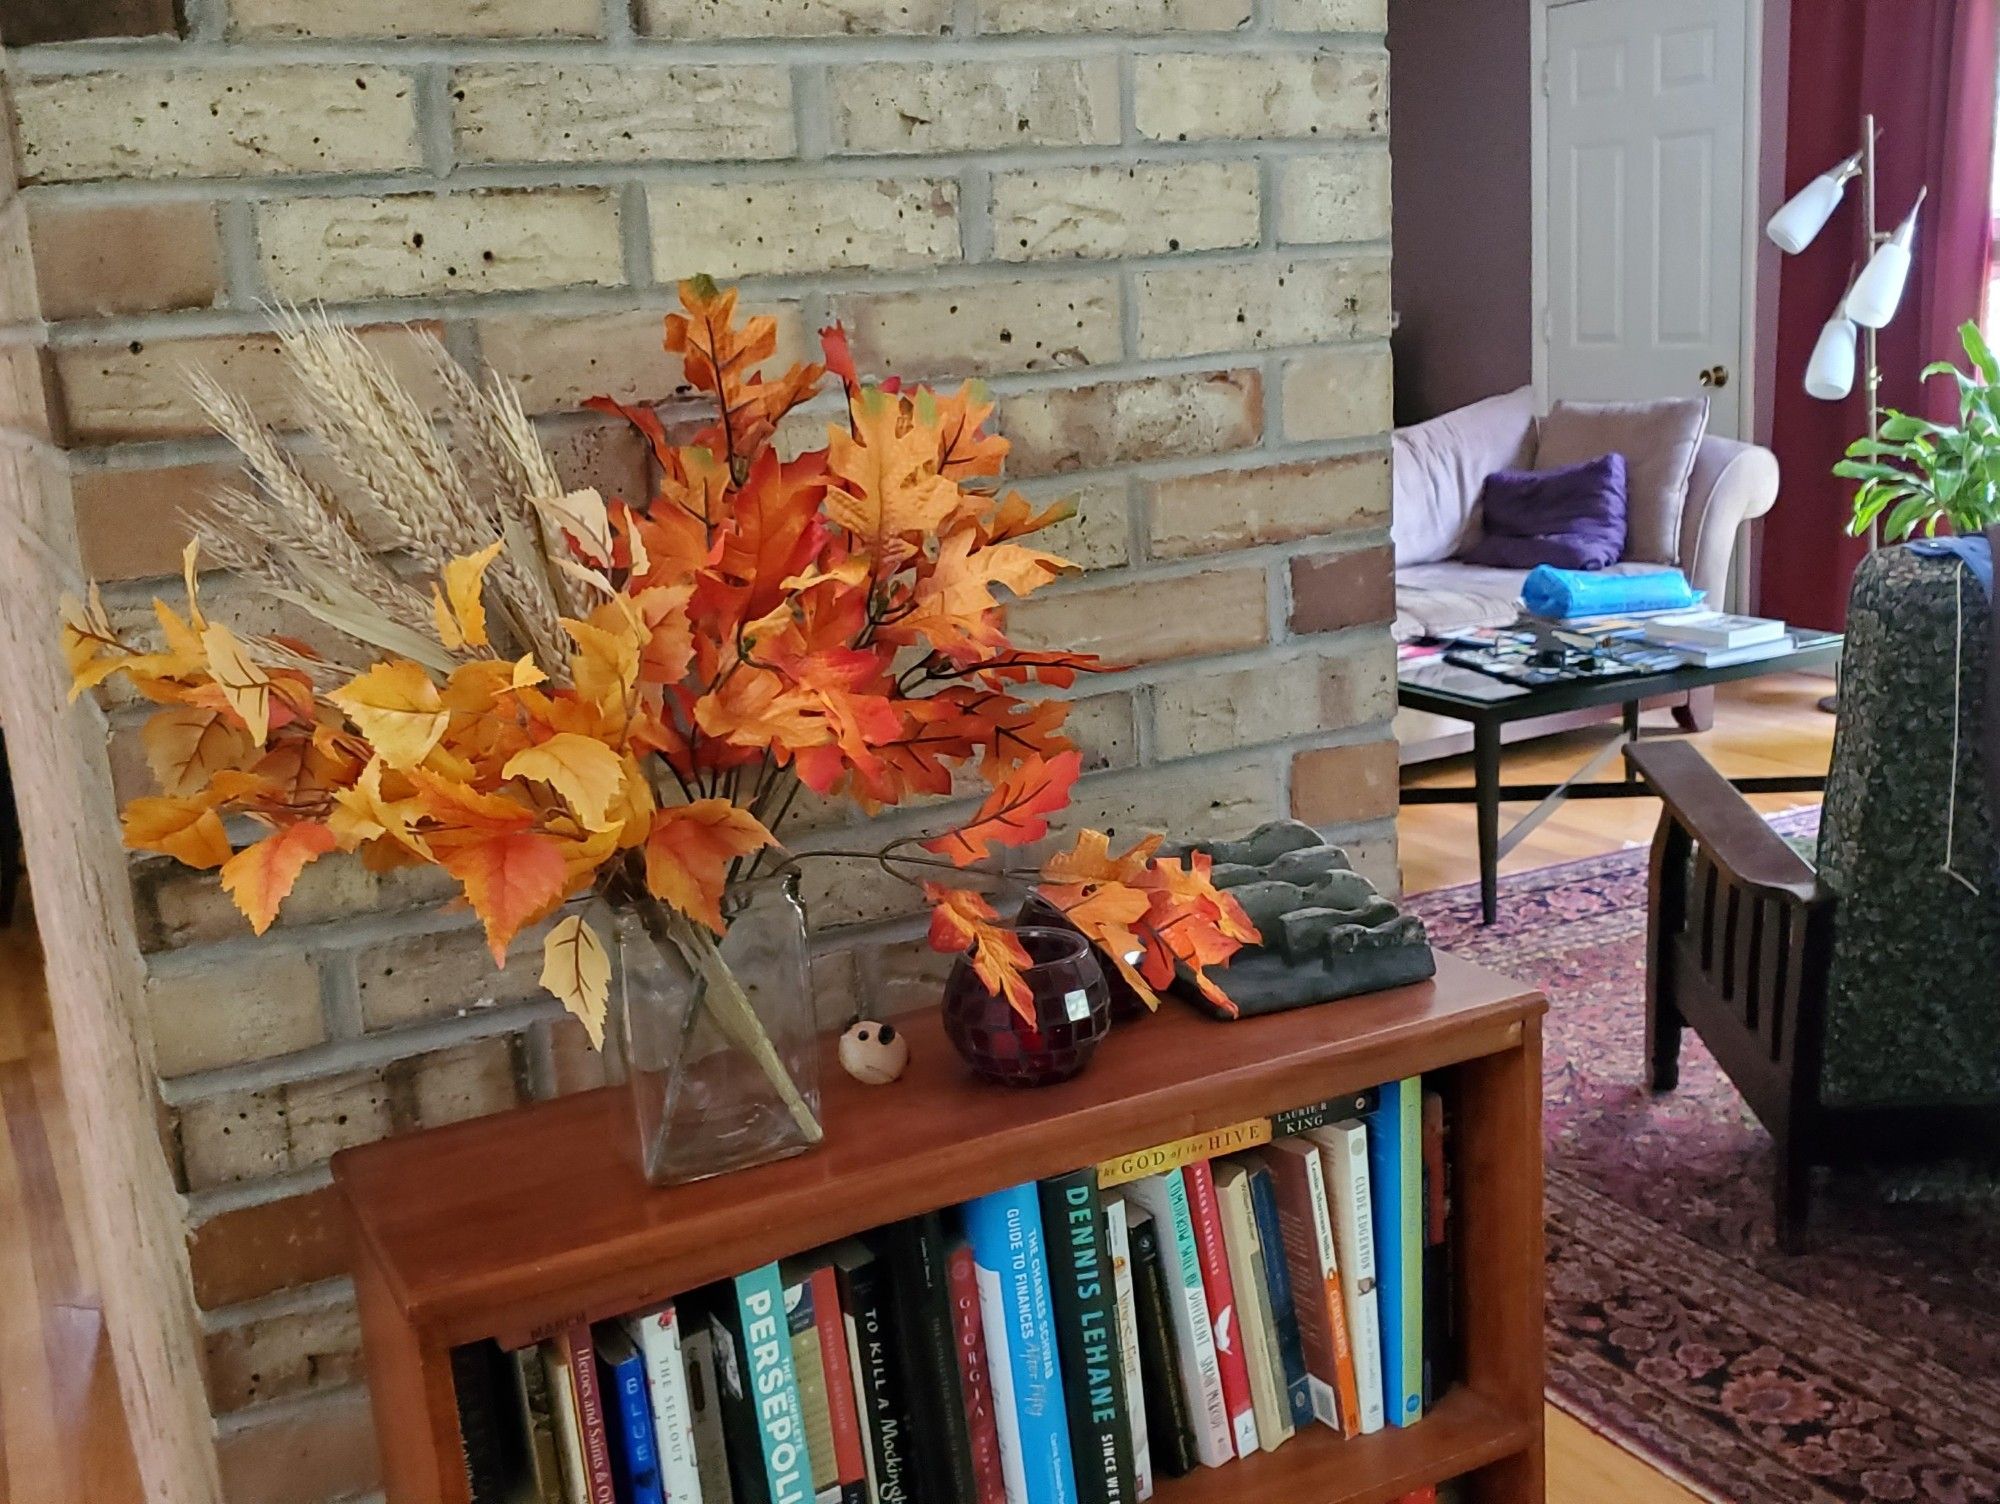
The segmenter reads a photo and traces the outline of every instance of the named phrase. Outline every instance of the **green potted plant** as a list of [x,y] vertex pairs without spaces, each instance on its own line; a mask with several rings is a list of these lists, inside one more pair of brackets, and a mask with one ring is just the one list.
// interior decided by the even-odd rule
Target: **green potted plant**
[[1891,409],[1884,416],[1877,436],[1856,440],[1834,469],[1837,476],[1860,481],[1848,530],[1857,536],[1878,522],[1885,541],[1904,541],[1920,528],[1930,537],[1946,522],[1956,534],[1975,534],[2000,521],[2000,368],[1975,323],[1967,321],[1959,332],[1973,369],[1968,373],[1945,361],[1925,369],[1925,380],[1949,373],[1959,385],[1959,418],[1957,424],[1943,424]]

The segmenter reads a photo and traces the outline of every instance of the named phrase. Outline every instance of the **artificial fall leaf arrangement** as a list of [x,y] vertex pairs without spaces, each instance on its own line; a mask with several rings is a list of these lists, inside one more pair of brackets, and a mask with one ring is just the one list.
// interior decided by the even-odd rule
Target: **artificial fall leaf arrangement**
[[[143,738],[161,792],[126,806],[126,843],[220,872],[222,886],[261,935],[308,864],[333,851],[357,852],[372,870],[433,863],[457,880],[500,963],[518,933],[588,892],[636,910],[655,942],[681,954],[723,1034],[755,1056],[813,1139],[820,1131],[716,948],[727,886],[785,860],[776,837],[801,788],[874,810],[953,789],[953,770],[971,764],[991,789],[970,819],[932,838],[873,854],[895,868],[960,869],[1045,837],[1081,767],[1061,728],[1068,704],[1035,693],[1104,666],[1084,655],[1020,650],[1007,638],[1004,598],[1025,596],[1074,567],[1022,541],[1070,514],[1065,506],[1040,510],[998,484],[1007,443],[984,429],[992,404],[971,383],[952,395],[860,381],[841,329],[823,332],[825,359],[765,380],[776,322],[736,318],[735,296],[700,278],[683,285],[664,337],[691,386],[714,400],[715,421],[676,444],[653,409],[596,400],[644,434],[662,479],[643,504],[563,487],[508,386],[474,381],[439,345],[428,346],[451,437],[356,337],[321,317],[290,317],[280,334],[306,426],[339,483],[306,474],[240,400],[205,383],[198,394],[256,481],[202,515],[186,559],[186,615],[156,599],[157,643],[137,644],[116,631],[96,590],[66,608],[63,641],[78,694],[121,672],[158,710]],[[1043,868],[1043,894],[1102,947],[1148,1003],[1181,971],[1219,998],[1207,971],[1257,935],[1239,906],[1210,882],[1205,857],[1161,860],[1155,838],[1114,856],[1105,835],[1088,830]],[[978,891],[927,881],[935,947],[969,954],[982,980],[1032,1020],[1025,950]],[[202,552],[336,631],[350,652],[240,634],[202,612],[196,570]],[[606,945],[583,914],[568,914],[544,938],[542,979],[601,1045],[612,969]],[[829,424],[827,447],[786,461],[771,442],[779,420],[816,395],[829,370],[845,388],[846,424]],[[237,850],[228,820],[268,832]]]

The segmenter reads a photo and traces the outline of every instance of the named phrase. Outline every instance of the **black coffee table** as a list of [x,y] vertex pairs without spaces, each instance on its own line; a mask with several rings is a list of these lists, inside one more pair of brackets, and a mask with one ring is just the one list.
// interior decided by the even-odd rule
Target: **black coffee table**
[[[1445,664],[1441,658],[1412,660],[1399,665],[1398,705],[1468,722],[1473,728],[1474,785],[1407,788],[1400,793],[1403,804],[1477,804],[1482,914],[1488,925],[1495,920],[1498,862],[1567,799],[1651,797],[1629,768],[1621,781],[1592,782],[1592,776],[1640,736],[1640,707],[1645,700],[1776,673],[1830,668],[1839,661],[1843,639],[1837,634],[1798,629],[1791,632],[1789,652],[1723,667],[1685,666],[1666,671],[1573,680],[1535,687],[1512,686],[1471,669]],[[1622,712],[1622,733],[1559,784],[1502,784],[1501,780],[1502,730],[1509,723],[1615,704]],[[1733,779],[1734,786],[1744,793],[1811,792],[1824,789],[1824,775]],[[1535,806],[1503,835],[1498,819],[1502,801],[1533,801]]]

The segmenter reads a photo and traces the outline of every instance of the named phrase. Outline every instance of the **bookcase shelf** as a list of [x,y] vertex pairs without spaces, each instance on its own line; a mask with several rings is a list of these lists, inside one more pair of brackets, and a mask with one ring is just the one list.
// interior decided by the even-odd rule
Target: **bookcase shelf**
[[851,1081],[828,1056],[823,1068],[825,1143],[807,1155],[666,1191],[644,1186],[632,1161],[623,1093],[602,1090],[342,1152],[332,1167],[347,1213],[374,1414],[390,1504],[469,1504],[449,1359],[454,1346],[490,1338],[509,1348],[645,1306],[791,1253],[1025,1181],[1404,1076],[1451,1070],[1457,1087],[1455,1206],[1463,1351],[1461,1380],[1417,1426],[1348,1441],[1315,1431],[1270,1454],[1158,1484],[1160,1504],[1382,1504],[1424,1484],[1470,1476],[1476,1504],[1538,1504],[1542,1499],[1542,1243],[1540,995],[1448,955],[1431,982],[1256,1020],[1221,1025],[1177,1005],[1118,1031],[1078,1080],[1038,1091],[1013,1091],[975,1081],[953,1055],[934,1012],[902,1020],[914,1060],[902,1082],[872,1089]]

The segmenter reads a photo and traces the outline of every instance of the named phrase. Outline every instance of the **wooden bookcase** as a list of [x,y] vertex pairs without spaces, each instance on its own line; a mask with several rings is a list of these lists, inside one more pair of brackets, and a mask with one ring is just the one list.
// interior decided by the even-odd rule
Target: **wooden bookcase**
[[1274,1452],[1157,1484],[1159,1504],[1382,1504],[1420,1486],[1466,1476],[1477,1504],[1540,1504],[1544,1497],[1540,995],[1473,965],[1442,956],[1433,982],[1247,1022],[1216,1024],[1179,1005],[1114,1032],[1084,1075],[1059,1087],[1023,1092],[978,1083],[956,1060],[934,1014],[906,1019],[914,1063],[901,1083],[875,1089],[854,1084],[828,1057],[823,1071],[825,1144],[793,1159],[666,1191],[645,1187],[631,1161],[624,1095],[598,1091],[342,1152],[332,1167],[351,1222],[353,1264],[387,1494],[392,1504],[469,1504],[449,1359],[453,1346],[485,1338],[516,1347],[578,1320],[603,1320],[800,1250],[1010,1185],[1414,1073],[1448,1072],[1457,1104],[1453,1148],[1461,1378],[1417,1426],[1347,1441],[1316,1427]]

